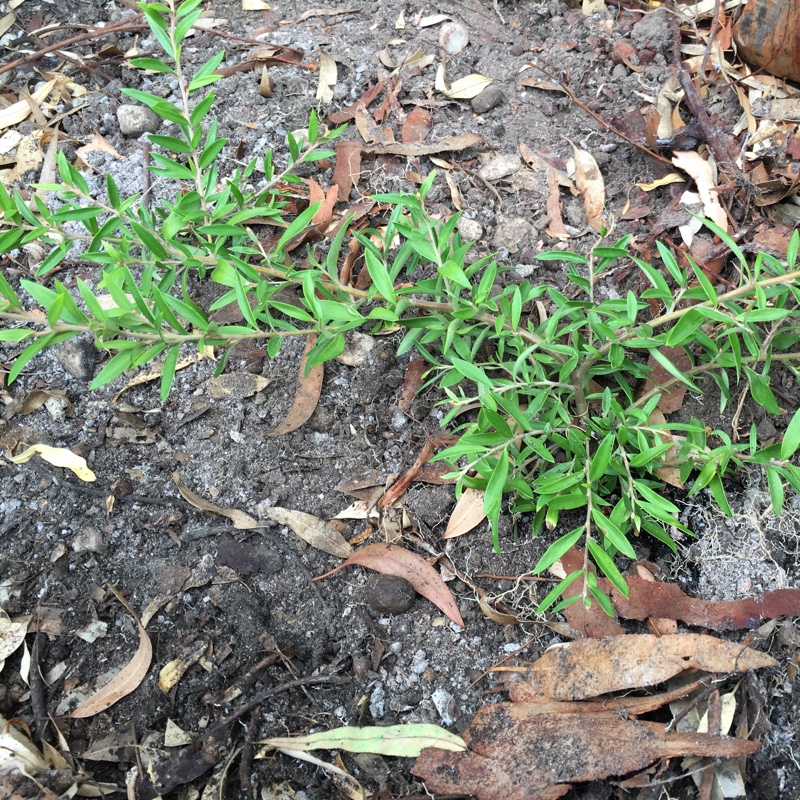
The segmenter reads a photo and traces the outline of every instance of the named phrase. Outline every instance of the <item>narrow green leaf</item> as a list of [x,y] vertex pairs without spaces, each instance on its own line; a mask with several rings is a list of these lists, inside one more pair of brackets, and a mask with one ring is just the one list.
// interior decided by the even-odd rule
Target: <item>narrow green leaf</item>
[[776,469],[766,466],[766,475],[773,511],[775,516],[779,516],[783,510],[784,500],[784,490],[782,477]]
[[[562,595],[563,591],[584,574],[584,570],[577,570],[570,574],[556,585],[537,606],[536,613],[539,614],[544,613],[555,601],[558,597]],[[569,599],[570,603],[580,599],[580,594],[575,597]],[[566,606],[559,604],[560,608],[556,607],[559,611]],[[556,609],[552,610],[555,614]]]
[[585,530],[585,526],[581,525],[558,539],[552,544],[547,549],[537,563],[533,570],[533,574],[539,574],[549,567],[565,554],[579,541]]
[[800,408],[794,414],[784,434],[781,444],[780,454],[782,459],[786,460],[792,457],[800,446]]
[[612,454],[612,450],[616,442],[616,435],[612,432],[604,437],[594,454],[592,456],[589,471],[589,481],[597,481],[605,475],[610,465]]
[[591,556],[597,565],[616,588],[627,598],[629,595],[629,589],[622,575],[608,554],[602,548],[599,544],[592,539],[588,539],[587,543]]
[[165,403],[168,398],[174,380],[175,370],[180,349],[180,345],[174,345],[168,352],[163,362],[161,379],[160,392],[161,403]]

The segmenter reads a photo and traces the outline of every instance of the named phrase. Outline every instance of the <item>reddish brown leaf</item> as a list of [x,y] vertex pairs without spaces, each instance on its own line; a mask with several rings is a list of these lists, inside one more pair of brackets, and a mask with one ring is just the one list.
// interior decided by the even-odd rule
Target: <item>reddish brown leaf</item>
[[329,115],[328,119],[334,124],[338,125],[351,120],[355,117],[359,104],[363,104],[365,108],[371,104],[384,88],[385,81],[381,81],[367,89],[359,99],[341,111],[335,112]]
[[318,230],[323,234],[331,224],[334,207],[338,198],[338,186],[330,186],[326,195],[325,191],[311,178],[309,178],[309,203],[312,204],[319,202],[320,204],[312,219],[312,224],[317,226]]
[[567,232],[564,226],[561,213],[559,184],[555,173],[553,169],[548,169],[548,196],[546,206],[549,219],[548,233],[554,237],[565,236]]
[[[687,389],[684,383],[675,382],[667,389],[663,391],[657,407],[666,415],[678,411],[682,406]],[[640,393],[640,397],[658,386],[662,386],[670,381],[674,381],[674,377],[651,355],[648,362],[651,372]],[[659,348],[659,352],[672,362],[682,373],[692,368],[691,360],[682,347],[664,347]]]
[[422,384],[424,375],[428,369],[428,362],[420,355],[415,355],[411,360],[407,366],[403,382],[400,401],[398,403],[399,410],[407,414],[411,409],[414,400]]
[[391,544],[371,544],[358,551],[338,567],[322,577],[328,577],[346,566],[357,565],[372,569],[380,573],[402,577],[409,581],[417,592],[430,601],[459,626],[465,627],[452,594],[436,570],[421,557],[402,548]]
[[402,143],[398,142],[386,144],[372,144],[363,148],[365,152],[377,154],[389,154],[410,157],[434,154],[449,151],[459,151],[479,144],[484,141],[481,137],[474,134],[461,134],[439,139],[434,143],[423,144],[419,143]]
[[316,335],[310,335],[307,341],[299,371],[298,385],[293,404],[283,422],[267,434],[272,437],[283,435],[299,428],[310,418],[316,408],[322,387],[324,375],[324,366],[320,364],[314,367],[306,375],[306,366],[307,354],[316,342]]
[[423,448],[415,461],[412,465],[384,494],[377,503],[377,506],[380,510],[389,508],[396,503],[405,492],[424,466],[430,459],[434,452],[434,441],[428,441]]
[[481,800],[548,800],[566,795],[572,782],[597,780],[643,768],[657,759],[689,755],[696,756],[734,758],[754,753],[760,748],[759,742],[695,733],[665,733],[665,724],[626,719],[614,712],[553,714],[548,711],[541,713],[536,703],[503,703],[489,706],[478,712],[464,737],[469,749],[461,754],[428,747],[418,759],[412,771],[424,780],[429,792],[459,795],[474,795]]
[[341,203],[348,200],[351,188],[358,185],[361,169],[361,144],[355,141],[342,141],[337,144],[336,151],[336,163],[332,182],[338,187],[338,198]]
[[355,122],[357,130],[366,144],[389,145],[395,142],[393,132],[390,128],[378,125],[370,114],[363,105],[359,104],[355,113]]
[[405,143],[414,142],[421,142],[426,139],[432,127],[432,118],[428,111],[423,108],[418,106],[413,109],[409,114],[403,126],[401,136],[401,141]]

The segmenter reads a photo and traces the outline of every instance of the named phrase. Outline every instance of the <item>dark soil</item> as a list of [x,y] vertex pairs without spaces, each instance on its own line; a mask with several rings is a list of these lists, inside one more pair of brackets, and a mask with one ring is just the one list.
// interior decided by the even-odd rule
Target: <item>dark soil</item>
[[[270,695],[226,730],[215,764],[246,748],[230,767],[222,797],[340,797],[328,773],[282,754],[252,762],[252,740],[347,725],[434,722],[462,732],[495,681],[484,672],[501,660],[532,660],[559,637],[533,619],[532,610],[550,586],[482,576],[513,576],[529,571],[557,532],[535,540],[523,520],[503,519],[502,554],[495,553],[484,525],[466,537],[439,542],[454,503],[452,486],[415,483],[402,501],[412,520],[404,546],[424,555],[439,547],[481,588],[531,622],[507,627],[486,619],[471,588],[456,578],[448,581],[467,627],[462,630],[420,596],[404,613],[384,616],[366,596],[374,575],[354,566],[316,584],[310,580],[342,562],[306,544],[265,514],[274,505],[331,519],[352,501],[335,488],[345,479],[370,469],[381,479],[408,468],[442,418],[433,393],[420,395],[408,416],[396,408],[408,358],[396,359],[393,337],[381,337],[358,366],[329,362],[318,408],[304,428],[280,438],[266,436],[292,406],[302,344],[287,345],[273,362],[244,349],[228,360],[228,373],[259,372],[273,381],[256,395],[213,399],[207,392],[216,365],[206,358],[178,372],[168,403],[159,402],[158,381],[133,387],[115,399],[124,379],[91,394],[87,383],[100,367],[90,343],[40,355],[2,396],[6,404],[0,439],[4,452],[21,442],[65,446],[85,456],[98,479],[90,485],[38,460],[22,465],[0,462],[0,606],[8,615],[45,614],[52,633],[38,637],[38,664],[48,684],[37,692],[51,715],[65,715],[78,700],[74,688],[122,668],[137,649],[134,621],[105,588],[113,584],[139,614],[157,597],[165,600],[148,625],[154,664],[138,689],[105,712],[86,720],[59,719],[59,728],[76,757],[112,733],[123,744],[136,740],[153,759],[166,756],[162,735],[169,719],[200,743],[238,705],[295,679],[329,676],[337,679]],[[225,47],[227,65],[241,62],[253,38],[302,50],[305,62],[318,61],[320,47],[333,56],[340,70],[332,105],[316,106],[317,74],[298,66],[273,67],[274,95],[259,97],[259,73],[237,72],[217,84],[216,116],[229,143],[219,161],[222,174],[273,147],[276,163],[285,163],[284,133],[305,127],[312,107],[324,116],[353,102],[385,71],[377,56],[392,38],[406,41],[389,49],[398,58],[417,49],[438,53],[438,26],[415,28],[417,12],[447,14],[466,25],[472,42],[446,65],[450,80],[475,71],[493,79],[498,104],[478,114],[467,100],[444,102],[432,90],[436,66],[402,72],[401,104],[433,97],[431,139],[467,132],[479,133],[486,145],[446,157],[467,169],[453,174],[462,196],[464,217],[480,224],[474,255],[498,250],[501,263],[518,266],[517,276],[562,285],[561,266],[543,266],[534,255],[559,244],[547,235],[545,172],[523,170],[489,188],[474,176],[485,154],[517,154],[521,143],[566,161],[574,143],[594,153],[606,181],[607,208],[618,215],[635,183],[660,175],[660,165],[604,129],[561,93],[520,86],[533,53],[568,79],[573,91],[604,118],[620,118],[657,92],[669,70],[665,54],[670,34],[663,18],[627,12],[587,18],[558,0],[492,4],[441,0],[434,9],[393,0],[355,5],[334,0],[325,8],[347,12],[279,26],[318,6],[309,0],[276,1],[269,12],[242,12],[239,0],[215,0],[208,15],[228,20],[219,29],[244,40],[199,35],[185,47],[190,68]],[[792,498],[779,521],[771,515],[758,473],[731,482],[735,519],[725,519],[701,498],[685,510],[700,538],[682,541],[678,559],[642,540],[640,556],[658,561],[686,592],[711,599],[751,596],[776,587],[800,587],[800,505]],[[110,41],[98,39],[71,47],[71,62],[52,54],[10,73],[10,86],[35,86],[37,70],[60,70],[88,89],[80,110],[62,119],[68,157],[98,130],[124,157],[123,161],[95,150],[87,176],[100,192],[104,173],[112,171],[124,196],[142,190],[142,142],[121,135],[116,114],[124,85],[170,95],[169,81],[124,67],[113,54],[76,63],[106,46],[156,50],[144,32]],[[790,680],[786,669],[798,646],[798,628],[789,621],[769,628],[758,642],[781,666],[747,678],[751,733],[764,747],[747,765],[748,797],[760,800],[800,797],[800,681]],[[117,20],[133,12],[122,3],[25,2],[15,12],[22,30],[53,22],[73,36],[77,24]],[[345,767],[380,798],[428,796],[407,760],[343,756]],[[364,159],[361,191],[412,191],[406,172],[432,169],[429,160]],[[41,726],[21,678],[20,651],[6,662],[0,685],[0,713]],[[191,490],[221,507],[244,510],[264,523],[256,532],[235,530],[225,519],[195,510],[182,499],[171,476],[176,471]],[[160,669],[187,650],[202,648],[203,657],[166,694],[158,687]],[[643,73],[612,62],[612,44],[631,32],[638,49],[648,55]],[[131,757],[81,762],[94,778],[124,784]],[[69,405],[53,401],[25,417],[14,406],[36,388],[65,389]],[[575,788],[574,797],[662,797],[663,787],[632,792],[601,784]],[[730,431],[734,408],[716,419],[716,399],[688,400],[684,411]],[[451,193],[440,174],[431,194],[432,209],[452,214]],[[196,797],[211,773],[190,777],[169,797]],[[93,281],[91,267],[78,263],[59,273],[61,282]],[[564,197],[565,223],[583,227],[581,199]],[[616,231],[646,238],[654,216],[620,224]],[[694,797],[695,785],[686,778],[667,783],[668,797]],[[780,427],[745,406],[739,428],[758,425]],[[503,237],[503,226],[520,218],[529,224],[522,239]],[[75,633],[98,620],[108,628],[91,643]],[[723,114],[730,96],[716,86],[710,98]],[[671,197],[667,186],[653,195],[657,215]],[[569,244],[585,251],[597,240],[586,236]],[[352,521],[344,532],[349,540],[365,529]],[[0,359],[10,363],[16,348],[5,346]],[[26,276],[4,261],[11,279]],[[332,174],[321,172],[314,179],[328,186]],[[609,281],[607,293],[628,288]],[[394,27],[402,10],[407,26]],[[783,391],[797,398],[794,382]],[[42,41],[20,45],[36,51]]]

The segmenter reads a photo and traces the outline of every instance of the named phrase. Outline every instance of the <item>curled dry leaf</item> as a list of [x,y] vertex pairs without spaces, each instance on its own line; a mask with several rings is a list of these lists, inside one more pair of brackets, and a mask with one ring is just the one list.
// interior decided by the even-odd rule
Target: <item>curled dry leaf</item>
[[[32,112],[31,106],[28,101],[23,99],[0,110],[0,131],[14,126],[25,120]],[[57,83],[55,80],[50,80],[34,92],[31,97],[36,106],[41,106],[47,98]]]
[[208,642],[203,640],[198,640],[182,650],[183,652],[179,656],[166,664],[159,673],[158,684],[162,692],[167,693],[175,686],[188,669],[198,661],[204,654],[208,646]]
[[575,167],[575,181],[577,189],[584,201],[585,215],[587,224],[598,231],[603,227],[602,214],[605,207],[605,189],[603,177],[595,159],[589,152],[577,147],[573,144]]
[[347,726],[306,736],[273,738],[256,742],[268,747],[305,752],[317,749],[333,749],[356,753],[373,753],[386,756],[417,757],[425,747],[432,747],[460,753],[467,748],[462,738],[434,724],[418,723],[414,724],[374,727],[355,727]]
[[30,447],[17,456],[5,456],[11,461],[18,464],[25,463],[37,455],[52,465],[70,469],[82,480],[86,482],[92,482],[96,480],[96,476],[88,467],[86,460],[67,449],[54,447],[43,444],[37,444]]
[[335,61],[331,55],[321,49],[319,63],[319,81],[316,96],[317,101],[328,103],[333,101],[333,88],[336,84],[337,80],[337,66]]
[[27,633],[28,626],[28,622],[14,622],[2,612],[0,619],[0,670],[2,670],[3,661],[15,652],[22,644]]
[[453,538],[464,534],[472,530],[485,519],[486,515],[484,511],[484,491],[467,487],[462,493],[451,514],[443,539]]
[[446,83],[444,65],[440,64],[438,68],[435,83],[436,90],[450,99],[472,99],[482,92],[493,80],[480,74],[475,73],[468,75],[453,82],[448,87]]
[[333,526],[314,516],[303,512],[277,507],[272,507],[266,512],[269,517],[280,524],[287,525],[301,538],[309,544],[318,549],[341,558],[346,558],[353,553],[353,549],[338,531]]
[[308,338],[300,365],[297,391],[292,406],[283,422],[267,434],[272,437],[283,435],[299,428],[311,417],[317,405],[321,391],[324,377],[324,368],[322,364],[316,365],[306,374],[307,355],[316,342],[316,336],[311,334]]
[[387,544],[371,544],[353,554],[341,565],[323,577],[331,575],[347,566],[357,565],[372,569],[383,574],[399,576],[409,581],[417,592],[429,600],[459,626],[465,627],[452,594],[436,570],[421,557],[398,546]]
[[109,586],[110,590],[135,620],[139,634],[139,646],[133,658],[114,678],[72,712],[69,716],[73,718],[86,718],[102,712],[135,690],[147,674],[152,658],[152,646],[149,637],[142,624],[131,607],[113,586]]
[[231,519],[235,528],[240,529],[252,529],[260,527],[259,522],[246,513],[236,509],[226,509],[203,499],[192,491],[183,483],[179,473],[176,471],[172,475],[174,481],[184,499],[193,506],[201,510],[221,515]]
[[719,195],[716,189],[711,165],[695,151],[680,151],[674,152],[672,160],[674,165],[688,174],[695,182],[704,210],[705,216],[715,222],[724,230],[728,231],[728,220],[727,215],[719,200]]

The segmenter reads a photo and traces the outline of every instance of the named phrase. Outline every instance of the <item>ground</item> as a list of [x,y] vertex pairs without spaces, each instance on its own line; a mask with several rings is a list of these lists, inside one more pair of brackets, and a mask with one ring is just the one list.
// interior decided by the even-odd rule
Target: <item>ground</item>
[[[148,625],[154,664],[137,690],[97,717],[58,722],[73,754],[80,755],[109,734],[157,753],[168,719],[199,741],[237,705],[296,678],[330,675],[342,682],[306,686],[268,697],[228,730],[219,763],[244,743],[246,753],[230,767],[224,797],[254,797],[253,788],[285,784],[309,800],[338,796],[328,772],[280,754],[256,762],[245,757],[252,740],[350,724],[434,722],[460,732],[482,705],[495,680],[485,671],[510,656],[531,660],[561,638],[529,613],[549,586],[506,579],[529,571],[549,542],[504,518],[498,554],[484,525],[464,538],[439,541],[454,503],[453,486],[415,482],[402,501],[412,519],[407,548],[441,548],[472,581],[530,621],[502,626],[483,615],[474,592],[456,577],[448,582],[467,627],[459,628],[420,596],[407,612],[385,616],[366,595],[375,575],[353,566],[315,584],[310,580],[342,562],[312,547],[266,516],[274,505],[330,519],[352,501],[336,487],[368,469],[381,479],[408,468],[443,416],[434,393],[422,392],[407,415],[396,408],[409,357],[395,358],[396,338],[375,338],[374,348],[352,365],[328,362],[318,407],[306,426],[279,438],[266,434],[284,418],[294,399],[302,344],[284,348],[274,361],[244,349],[228,361],[227,372],[269,377],[269,386],[254,393],[237,388],[224,398],[208,394],[215,365],[207,358],[178,372],[169,401],[160,403],[157,382],[132,387],[116,398],[124,379],[93,393],[86,386],[99,367],[90,343],[40,355],[8,389],[0,440],[4,452],[22,440],[68,447],[86,457],[99,480],[89,485],[44,462],[0,463],[0,605],[8,615],[45,614],[52,634],[38,636],[38,664],[49,683],[42,695],[47,712],[67,714],[66,690],[123,667],[137,650],[137,625],[106,588],[112,584],[139,614],[157,597],[165,600]],[[546,173],[528,170],[490,185],[475,176],[484,154],[517,155],[522,144],[566,162],[574,145],[592,152],[605,178],[607,208],[619,216],[636,183],[654,179],[659,165],[600,125],[563,93],[522,86],[533,56],[558,74],[594,112],[618,120],[659,88],[668,72],[665,19],[615,10],[589,17],[557,0],[491,4],[444,0],[432,8],[393,0],[359,5],[335,0],[324,7],[333,14],[302,16],[317,6],[308,0],[276,1],[269,10],[245,11],[233,0],[213,0],[207,10],[234,39],[198,34],[185,49],[189,65],[197,66],[222,47],[233,66],[260,41],[299,49],[308,64],[327,51],[339,66],[332,103],[316,102],[317,74],[301,66],[272,66],[273,96],[259,96],[259,72],[235,72],[217,84],[216,118],[229,142],[219,161],[222,172],[273,147],[276,163],[285,159],[284,133],[303,128],[313,107],[322,117],[355,101],[387,70],[377,56],[386,46],[397,61],[418,49],[438,53],[439,26],[415,27],[417,14],[444,13],[467,27],[471,44],[447,62],[448,80],[474,72],[493,79],[490,107],[432,94],[435,66],[405,70],[399,100],[406,111],[427,103],[434,124],[429,139],[476,132],[484,144],[444,157],[466,168],[455,173],[464,219],[474,221],[475,255],[494,251],[519,277],[563,285],[562,265],[542,265],[534,255],[559,244],[548,235]],[[779,521],[771,516],[758,473],[731,482],[735,518],[727,521],[701,498],[685,508],[700,538],[682,541],[678,558],[646,541],[637,543],[641,556],[655,562],[688,593],[710,600],[750,596],[774,588],[800,587],[800,507],[793,498]],[[123,157],[90,152],[88,178],[99,192],[104,172],[113,173],[124,196],[143,189],[143,140],[121,134],[117,112],[125,85],[170,95],[170,82],[123,66],[118,53],[156,49],[144,31],[75,45],[70,62],[53,55],[9,73],[14,89],[38,79],[31,69],[63,71],[89,90],[60,124],[69,158],[98,131]],[[748,797],[762,800],[800,795],[800,684],[786,675],[799,638],[790,620],[758,641],[781,665],[748,678],[751,700],[766,716],[753,733],[765,746],[748,764]],[[119,20],[134,13],[123,3],[25,2],[14,11],[23,31],[59,22],[70,36],[81,24]],[[344,766],[379,797],[427,797],[408,760],[344,756]],[[364,157],[361,192],[412,191],[408,174],[433,168],[428,158]],[[7,660],[0,685],[0,713],[40,725],[19,674],[21,651]],[[199,511],[183,500],[172,477],[177,471],[184,486],[219,506],[246,511],[264,524],[256,531],[235,530],[224,518]],[[204,655],[168,693],[158,686],[159,669],[192,647]],[[85,766],[96,779],[124,783],[130,760],[111,755]],[[641,73],[611,59],[613,44],[626,37],[648,56]],[[36,389],[63,390],[67,404],[54,399],[26,416],[16,404]],[[693,399],[687,411],[729,430],[733,409],[722,415]],[[430,197],[433,210],[452,214],[452,194],[440,175]],[[622,789],[599,783],[577,787],[575,798],[622,797]],[[582,201],[564,195],[564,222],[582,227]],[[618,233],[645,235],[652,217],[618,222]],[[170,797],[196,797],[207,775],[176,787]],[[686,779],[667,784],[670,797],[693,797],[694,784]],[[94,268],[78,262],[59,276],[68,285]],[[773,424],[746,406],[739,424]],[[670,199],[668,186],[653,194],[655,216]],[[350,522],[343,532],[349,540],[363,532],[363,523]],[[731,95],[718,89],[713,99],[723,111]],[[595,241],[588,237],[569,244],[585,250]],[[319,171],[314,179],[327,186],[332,172]],[[120,51],[94,57],[103,43]],[[660,787],[636,795],[664,798]],[[5,346],[0,361],[17,351]]]

